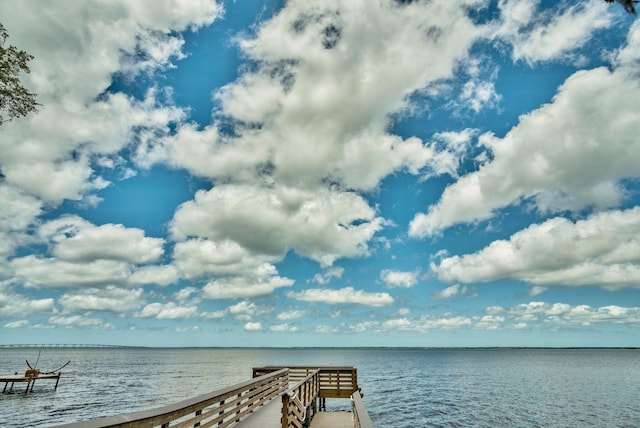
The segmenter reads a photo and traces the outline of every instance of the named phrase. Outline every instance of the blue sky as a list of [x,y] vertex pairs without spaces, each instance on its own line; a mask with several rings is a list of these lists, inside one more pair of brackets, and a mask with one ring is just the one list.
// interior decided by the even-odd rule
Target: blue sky
[[430,2],[358,1],[113,1],[55,2],[28,0],[0,6],[0,15],[14,45],[34,55],[30,74],[22,77],[42,105],[39,113],[2,125],[0,136],[0,343],[84,343],[160,346],[638,346],[640,322],[640,77],[640,24],[620,6],[602,1],[436,0]]

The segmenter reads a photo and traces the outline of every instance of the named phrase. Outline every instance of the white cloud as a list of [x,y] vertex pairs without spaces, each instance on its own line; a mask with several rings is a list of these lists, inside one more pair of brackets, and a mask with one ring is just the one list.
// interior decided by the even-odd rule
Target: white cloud
[[479,281],[491,281],[505,278],[523,280],[539,286],[567,285],[578,286],[596,285],[612,290],[630,287],[640,289],[640,207],[623,211],[613,211],[603,212],[574,223],[564,218],[553,218],[541,224],[534,224],[504,240],[495,241],[477,253],[446,258],[432,268],[441,280],[449,282],[458,281],[468,283]]
[[[206,237],[212,242],[200,246],[209,245],[197,257],[215,262],[219,265],[242,262],[241,257],[248,257],[238,245],[251,253],[270,258],[282,258],[288,250],[330,266],[336,258],[366,256],[369,252],[367,242],[381,228],[382,220],[360,195],[353,193],[324,190],[308,191],[287,187],[259,187],[229,184],[217,186],[210,190],[197,192],[195,200],[184,203],[177,210],[171,225],[172,235],[180,241],[191,237]],[[198,273],[198,269],[191,267],[191,272]],[[178,253],[181,260],[186,257]]]
[[451,314],[444,314],[442,315],[432,316],[424,315],[413,319],[403,318],[389,319],[382,324],[383,330],[413,331],[419,332],[427,332],[431,330],[454,330],[472,326],[472,320],[466,317],[459,316],[455,316]]
[[512,56],[516,60],[524,60],[530,63],[534,62],[556,60],[568,57],[572,52],[586,44],[596,30],[608,27],[612,24],[612,15],[608,12],[604,2],[595,0],[570,5],[563,3],[558,4],[563,10],[559,13],[555,11],[544,13],[538,10],[539,1],[500,0],[498,5],[501,12],[501,20],[494,33],[494,37],[498,37],[511,44],[513,48]]
[[219,278],[209,282],[202,288],[202,297],[208,299],[243,298],[247,298],[267,295],[272,294],[277,288],[293,286],[294,281],[288,278],[284,278],[277,275],[277,271],[274,266],[265,264],[262,268],[266,272],[253,276],[243,276]]
[[622,307],[613,305],[598,307],[592,307],[588,305],[581,305],[573,306],[562,303],[530,302],[530,303],[517,305],[508,311],[508,316],[513,320],[529,324],[542,325],[555,327],[576,326],[586,326],[605,323],[614,324],[621,324],[633,326],[640,325],[640,308],[636,307]]
[[[215,181],[213,189],[200,192],[177,210],[171,228],[176,244],[175,262],[188,277],[240,274],[259,262],[277,262],[290,250],[330,267],[337,258],[368,256],[370,239],[384,224],[364,198],[343,189],[374,190],[383,178],[399,169],[417,175],[425,168],[436,174],[455,170],[457,161],[449,150],[440,152],[416,138],[403,139],[387,133],[388,115],[408,107],[408,95],[452,76],[454,69],[483,30],[476,28],[459,3],[418,3],[401,6],[378,0],[370,2],[291,1],[272,19],[260,25],[255,38],[237,41],[246,56],[258,65],[216,94],[221,106],[219,114],[235,121],[235,137],[221,132],[217,121],[201,130],[194,124],[182,124],[174,135],[144,154],[149,162],[166,162]],[[477,1],[465,1],[465,5],[477,5]]]
[[485,315],[481,317],[478,317],[475,321],[474,327],[478,329],[487,330],[497,330],[502,328],[504,323],[507,319],[503,316],[489,315]]
[[640,157],[640,141],[636,137],[640,132],[640,86],[629,78],[624,67],[612,72],[603,67],[591,70],[578,72],[566,80],[551,103],[520,117],[520,122],[503,139],[486,133],[479,140],[493,152],[493,159],[446,188],[438,202],[430,207],[427,213],[420,213],[411,220],[409,234],[415,238],[433,235],[454,224],[488,219],[499,209],[525,200],[532,203],[543,213],[581,209],[592,206],[602,209],[620,204],[626,194],[619,180],[640,175],[640,163],[634,161]]
[[393,297],[387,293],[373,293],[355,289],[351,287],[348,287],[337,290],[331,289],[310,289],[299,292],[288,292],[287,297],[302,301],[315,302],[320,302],[330,304],[359,304],[369,306],[386,306],[392,304],[394,301]]
[[259,322],[247,322],[244,327],[245,330],[248,331],[261,331],[262,329],[262,324]]
[[179,278],[179,273],[175,266],[171,265],[149,265],[147,266],[136,266],[127,280],[127,283],[133,285],[141,285],[152,284],[160,286],[165,286],[173,284],[177,282]]
[[380,279],[385,283],[386,287],[391,288],[395,288],[399,287],[406,288],[410,288],[414,286],[418,283],[418,278],[419,272],[417,271],[409,272],[386,269],[380,272]]
[[305,311],[295,310],[291,310],[293,311],[288,311],[280,313],[275,317],[279,320],[291,320],[303,317],[306,313]]
[[451,286],[439,291],[433,293],[432,298],[437,299],[446,299],[454,296],[460,293],[460,286],[459,284],[455,284]]
[[24,233],[28,226],[42,213],[43,203],[34,197],[27,195],[22,191],[17,188],[7,185],[4,183],[0,183],[0,212],[0,256],[8,256],[13,254],[15,250],[26,238]]
[[254,39],[241,40],[239,44],[244,53],[258,64],[257,69],[243,74],[236,82],[225,87],[218,95],[223,114],[245,124],[260,124],[259,130],[239,127],[240,136],[236,138],[223,137],[214,124],[201,132],[191,125],[181,127],[175,136],[166,140],[166,147],[160,157],[202,176],[240,181],[262,179],[265,165],[269,166],[267,175],[283,185],[307,188],[314,187],[327,178],[353,189],[374,189],[382,178],[397,170],[406,170],[414,174],[434,159],[435,151],[416,138],[402,139],[385,132],[389,114],[407,108],[407,95],[451,76],[458,60],[466,56],[470,47],[482,31],[474,26],[461,4],[475,5],[478,1],[427,3],[418,3],[402,6],[379,0],[364,2],[339,1],[331,3],[316,1],[289,1],[278,15],[261,26]]
[[193,318],[199,315],[198,309],[196,305],[178,305],[172,302],[162,303],[155,302],[147,305],[143,308],[139,315],[140,317],[144,318],[167,319],[186,319]]
[[33,255],[13,258],[6,264],[19,281],[30,287],[104,287],[109,285],[130,286],[149,284],[168,285],[178,281],[178,270],[173,265],[152,265],[146,264],[157,261],[164,253],[164,239],[146,237],[143,230],[135,228],[126,228],[122,225],[108,224],[96,226],[77,216],[65,216],[42,224],[37,231],[37,237],[32,241],[47,244],[52,257],[44,257]]
[[323,334],[332,334],[339,333],[341,329],[337,326],[322,325],[318,325],[315,330],[316,333]]
[[223,311],[222,311],[225,315],[228,314],[232,315],[235,319],[242,321],[248,321],[252,320],[255,316],[264,315],[271,312],[272,308],[265,306],[259,306],[252,302],[246,301],[242,301],[238,303],[228,307]]
[[486,108],[496,108],[501,98],[501,97],[496,91],[494,83],[486,81],[481,81],[476,78],[465,83],[462,89],[462,91],[457,102],[459,109],[468,109],[476,113],[477,113]]
[[99,259],[122,261],[138,264],[144,264],[156,261],[164,254],[163,246],[164,239],[146,237],[143,230],[135,228],[127,228],[119,224],[107,224],[96,226],[76,216],[66,216],[48,222],[42,225],[39,230],[39,234],[45,241],[49,241],[54,245],[50,253],[59,259],[74,262],[91,262]]
[[180,290],[174,294],[175,299],[179,301],[179,302],[183,302],[191,298],[195,295],[199,295],[199,291],[200,290],[195,287],[185,287]]
[[326,268],[322,273],[315,274],[313,278],[313,282],[315,282],[321,285],[324,285],[330,282],[334,278],[341,278],[344,272],[344,267],[331,266],[333,267]]
[[55,313],[55,308],[54,299],[48,298],[35,299],[11,290],[4,286],[0,282],[0,318],[9,318],[24,317],[32,314],[41,313]]
[[25,327],[29,325],[29,321],[27,320],[18,320],[18,321],[6,323],[4,326],[4,328],[21,328]]
[[175,282],[175,269],[170,266],[136,266],[122,261],[100,259],[95,261],[79,263],[66,261],[53,258],[41,258],[34,255],[15,258],[8,262],[8,266],[17,281],[21,283],[26,287],[38,288],[49,287],[79,287],[100,288],[112,285],[124,287],[151,284],[166,285]]
[[365,321],[352,325],[349,326],[349,329],[354,332],[359,333],[370,331],[376,332],[380,330],[380,323],[377,321]]
[[548,288],[543,286],[532,286],[529,292],[530,297],[531,296],[536,296],[541,294],[545,292]]
[[214,2],[187,2],[180,0],[151,1],[143,0],[117,0],[107,3],[96,1],[60,1],[54,8],[47,1],[29,0],[14,4],[0,3],[0,14],[13,42],[36,58],[30,63],[31,73],[24,76],[25,85],[37,95],[38,102],[42,104],[37,114],[13,121],[3,126],[3,137],[0,141],[0,165],[5,182],[55,206],[65,199],[80,200],[89,193],[109,183],[95,175],[91,161],[96,154],[102,157],[116,156],[123,147],[150,144],[159,136],[169,133],[168,124],[184,119],[184,112],[172,106],[162,105],[161,99],[166,98],[162,90],[152,89],[140,100],[118,93],[106,93],[115,74],[131,75],[169,67],[173,58],[180,58],[183,41],[177,32],[211,23],[221,13],[221,7]]
[[33,255],[12,259],[9,263],[15,274],[16,278],[28,287],[102,287],[115,284],[125,284],[131,272],[130,264],[112,260],[98,260],[87,263],[73,263],[52,258],[40,258]]
[[104,289],[87,289],[70,293],[63,294],[58,300],[59,304],[67,311],[71,312],[100,311],[106,311],[118,314],[122,314],[137,309],[143,302],[143,289],[139,289],[127,290],[111,286]]
[[47,322],[49,326],[58,326],[66,328],[87,328],[103,330],[113,330],[116,328],[113,324],[106,322],[100,318],[94,318],[84,315],[74,315],[72,316],[56,315],[49,318]]
[[228,239],[219,240],[201,239],[190,239],[175,243],[173,258],[175,264],[187,279],[194,279],[204,276],[209,276],[251,275],[268,260],[276,260],[276,257],[269,258],[262,255],[255,255],[238,243]]
[[299,330],[298,327],[294,326],[290,326],[289,324],[285,323],[284,324],[274,325],[269,327],[270,330],[274,332],[296,332]]

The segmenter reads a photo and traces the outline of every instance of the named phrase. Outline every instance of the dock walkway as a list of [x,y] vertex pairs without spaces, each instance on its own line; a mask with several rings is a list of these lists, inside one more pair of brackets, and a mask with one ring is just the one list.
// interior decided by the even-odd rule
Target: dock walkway
[[[258,410],[248,416],[243,420],[232,426],[235,428],[282,428],[281,418],[282,412],[282,405],[281,400],[275,398]],[[351,412],[341,411],[331,411],[329,412],[317,412],[313,417],[309,426],[311,428],[354,428],[353,416]]]
[[[119,415],[62,425],[58,428],[100,428],[185,427],[282,428],[374,428],[363,404],[357,381],[357,373],[355,367],[262,367],[253,369],[253,379],[204,395],[152,410]],[[333,399],[350,399],[353,411],[331,412],[326,410],[326,398]]]

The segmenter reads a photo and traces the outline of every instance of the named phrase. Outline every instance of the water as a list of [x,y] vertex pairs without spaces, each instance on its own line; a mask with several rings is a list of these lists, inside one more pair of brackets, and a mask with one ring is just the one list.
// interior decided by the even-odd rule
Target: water
[[[53,392],[53,382],[43,381],[37,383],[33,394],[18,393],[0,396],[0,425],[4,427],[29,427],[46,426],[133,411],[146,410],[212,391],[251,378],[251,367],[267,365],[352,365],[357,367],[359,384],[365,394],[364,402],[377,428],[436,427],[640,427],[640,350],[604,349],[493,349],[489,350],[401,349],[43,349],[39,365],[42,370],[53,369],[70,359],[71,363],[63,372],[58,390]],[[0,349],[0,373],[7,374],[26,369],[25,359],[35,363],[38,351],[34,349]],[[17,384],[15,389],[22,393],[24,385]]]

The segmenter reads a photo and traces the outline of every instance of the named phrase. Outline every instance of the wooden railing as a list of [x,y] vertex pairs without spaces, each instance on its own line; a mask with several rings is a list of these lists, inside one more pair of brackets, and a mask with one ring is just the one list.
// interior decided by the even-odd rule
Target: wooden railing
[[[357,370],[353,367],[324,367],[288,366],[290,382],[297,382],[287,393],[283,394],[282,428],[299,428],[306,426],[311,416],[308,412],[315,412],[320,400],[320,407],[326,408],[326,398],[352,398],[352,395],[357,395],[360,400],[358,406],[363,421],[362,428],[369,428],[373,427],[360,396],[357,380]],[[279,365],[253,368],[253,376],[259,376],[282,369]]]
[[317,411],[317,400],[319,396],[320,386],[319,370],[316,370],[300,381],[286,392],[282,396],[282,407],[281,428],[300,428],[307,426],[311,418],[311,413]]
[[205,428],[214,426],[220,428],[231,426],[269,400],[282,394],[289,389],[289,370],[284,368],[236,385],[153,410],[125,414],[58,426],[66,428],[96,428],[117,427],[122,428],[159,427],[196,427]]
[[352,394],[351,398],[352,402],[352,409],[354,424],[354,428],[374,428],[373,422],[372,422],[362,400],[362,397],[359,391],[357,391]]
[[[319,394],[319,398],[350,398],[353,393],[358,390],[357,371],[356,367],[321,367],[299,366],[288,366],[289,372],[289,378],[291,382],[298,382],[304,379],[315,371],[319,372],[320,387]],[[256,377],[282,369],[285,367],[277,366],[267,366],[263,367],[253,368],[253,376]]]

